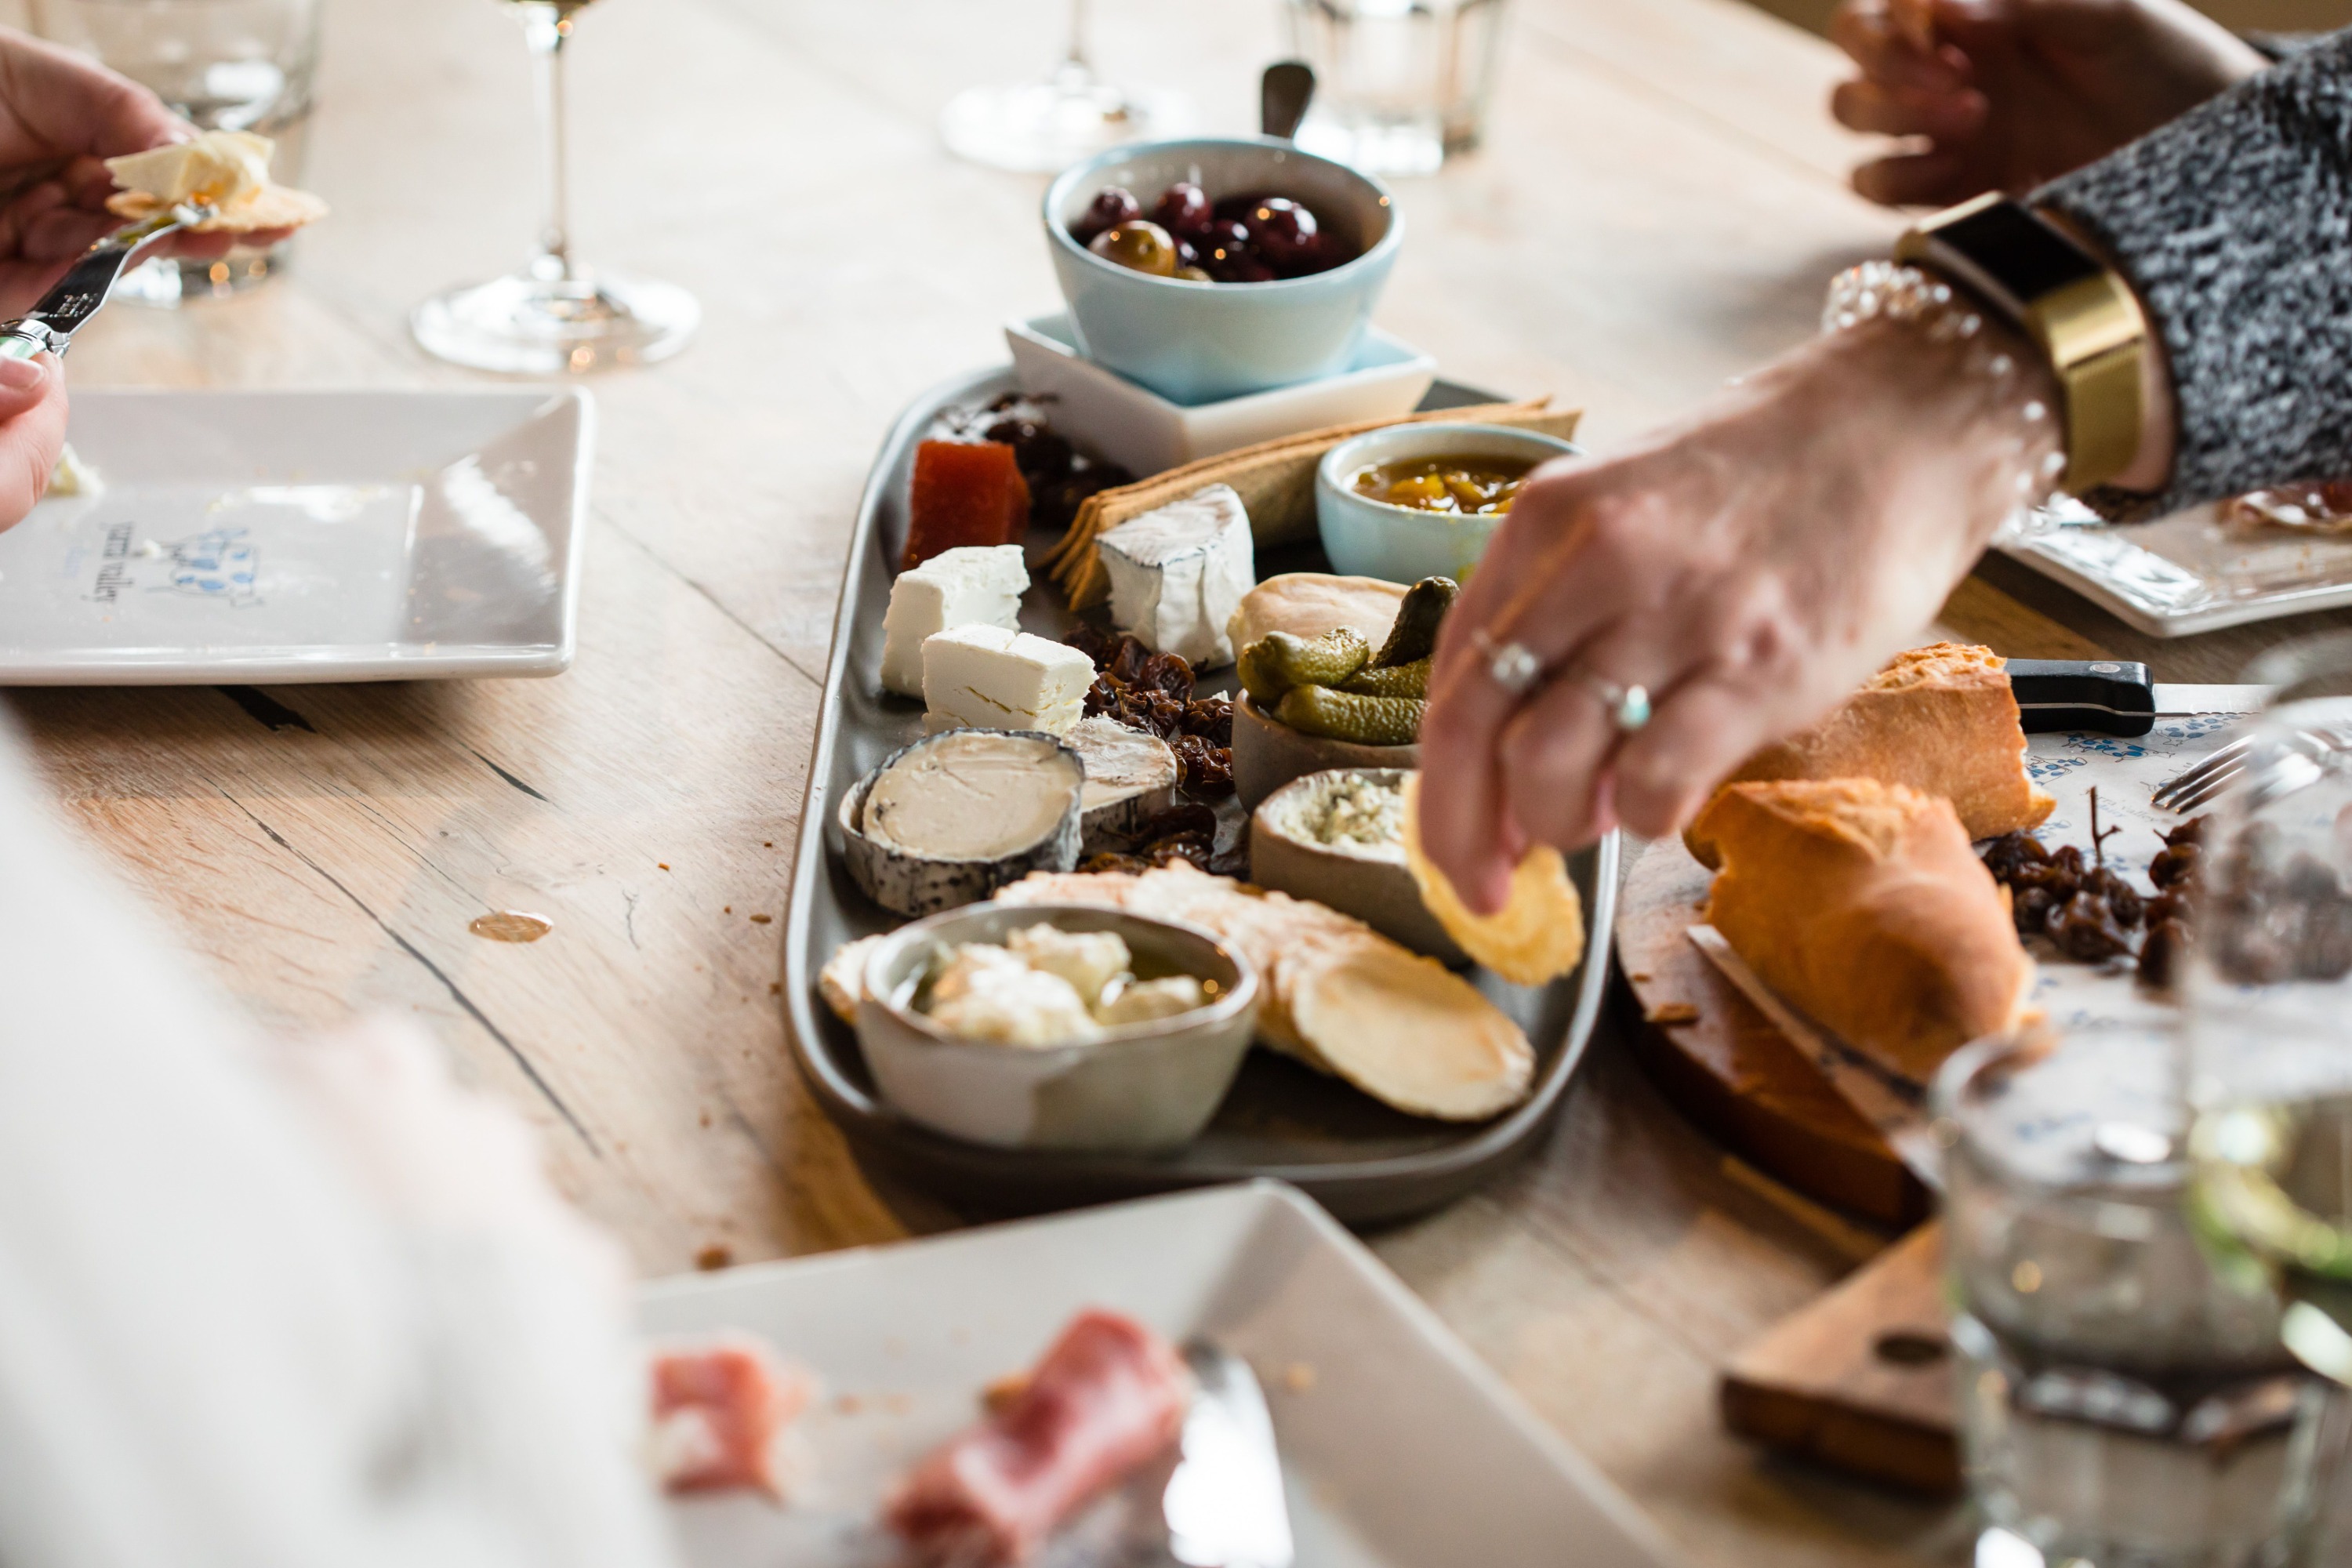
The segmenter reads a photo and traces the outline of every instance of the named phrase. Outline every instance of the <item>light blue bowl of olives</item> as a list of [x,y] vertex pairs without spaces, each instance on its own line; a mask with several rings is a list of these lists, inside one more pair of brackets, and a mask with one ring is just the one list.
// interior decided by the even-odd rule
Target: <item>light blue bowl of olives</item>
[[1179,404],[1193,405],[1303,383],[1340,373],[1349,365],[1401,245],[1403,219],[1381,184],[1350,168],[1271,138],[1202,138],[1117,148],[1063,173],[1047,190],[1042,212],[1051,255],[1083,353]]
[[1467,581],[1528,473],[1555,458],[1579,455],[1576,445],[1538,432],[1498,425],[1413,423],[1368,432],[1329,448],[1316,469],[1316,502],[1319,537],[1336,573],[1411,584],[1433,575]]

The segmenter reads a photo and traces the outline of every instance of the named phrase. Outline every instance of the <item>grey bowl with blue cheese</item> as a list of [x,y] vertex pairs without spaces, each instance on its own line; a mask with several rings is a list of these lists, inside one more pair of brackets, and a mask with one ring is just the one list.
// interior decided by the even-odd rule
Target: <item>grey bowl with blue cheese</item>
[[1085,767],[1077,752],[1059,738],[1039,731],[957,729],[918,741],[889,756],[843,799],[837,819],[845,866],[861,891],[883,908],[903,915],[924,916],[985,900],[996,890],[1036,870],[1070,870],[1079,853]]
[[[866,958],[855,1022],[861,1047],[885,1100],[913,1121],[952,1137],[1003,1149],[1169,1152],[1196,1138],[1223,1100],[1250,1045],[1259,1005],[1260,981],[1245,961],[1205,931],[1101,907],[990,904],[938,914],[879,939]],[[1100,957],[1101,937],[1116,938],[1114,959]]]
[[1395,942],[1451,965],[1470,961],[1425,906],[1406,863],[1402,844],[1403,785],[1412,770],[1391,768],[1338,768],[1301,775],[1265,798],[1254,812],[1250,841],[1250,879],[1260,886],[1314,900],[1361,920]]

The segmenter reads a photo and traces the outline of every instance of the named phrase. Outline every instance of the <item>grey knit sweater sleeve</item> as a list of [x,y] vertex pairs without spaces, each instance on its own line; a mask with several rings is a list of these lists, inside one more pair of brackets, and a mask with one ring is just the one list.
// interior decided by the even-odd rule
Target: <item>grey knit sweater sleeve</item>
[[2165,342],[2178,408],[2177,456],[2167,489],[2152,499],[2107,489],[2084,499],[2112,518],[2148,517],[2270,484],[2352,477],[2352,28],[2329,37],[2117,153],[2044,186],[2032,201],[2064,213],[2099,240],[2133,285]]

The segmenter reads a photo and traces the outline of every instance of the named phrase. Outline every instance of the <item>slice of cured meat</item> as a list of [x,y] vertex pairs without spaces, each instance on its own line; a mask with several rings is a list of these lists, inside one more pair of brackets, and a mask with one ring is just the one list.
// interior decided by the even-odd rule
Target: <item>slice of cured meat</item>
[[801,1369],[780,1362],[764,1343],[747,1335],[729,1335],[710,1342],[660,1349],[652,1359],[652,1458],[656,1476],[667,1490],[676,1493],[755,1489],[781,1499],[783,1490],[776,1466],[776,1439],[806,1405],[814,1391],[812,1379]]
[[1000,1568],[1025,1561],[1075,1509],[1171,1447],[1181,1433],[1192,1392],[1192,1379],[1176,1351],[1148,1328],[1117,1313],[1089,1309],[1069,1322],[1016,1395],[972,1427],[948,1441],[908,1472],[885,1507],[885,1522],[927,1563],[957,1564],[957,1568]]

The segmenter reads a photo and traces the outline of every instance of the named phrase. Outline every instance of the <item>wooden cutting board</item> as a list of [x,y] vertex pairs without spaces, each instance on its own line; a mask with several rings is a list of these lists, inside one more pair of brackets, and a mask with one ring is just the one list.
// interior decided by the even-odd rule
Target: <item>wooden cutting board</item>
[[1687,1116],[1749,1162],[1812,1198],[1884,1224],[1906,1227],[1927,1217],[1930,1196],[1878,1135],[1751,1004],[1704,958],[1684,933],[1701,920],[1711,874],[1675,839],[1653,844],[1641,855],[1623,889],[1617,923],[1619,963],[1644,1017],[1637,1037],[1642,1060],[1662,1089]]
[[1962,1482],[1955,1430],[1956,1380],[1942,1296],[1940,1226],[1923,1225],[1824,1296],[1781,1321],[1740,1352],[1723,1373],[1719,1392],[1725,1424],[1738,1433],[1849,1472],[1936,1495],[1952,1495]]

